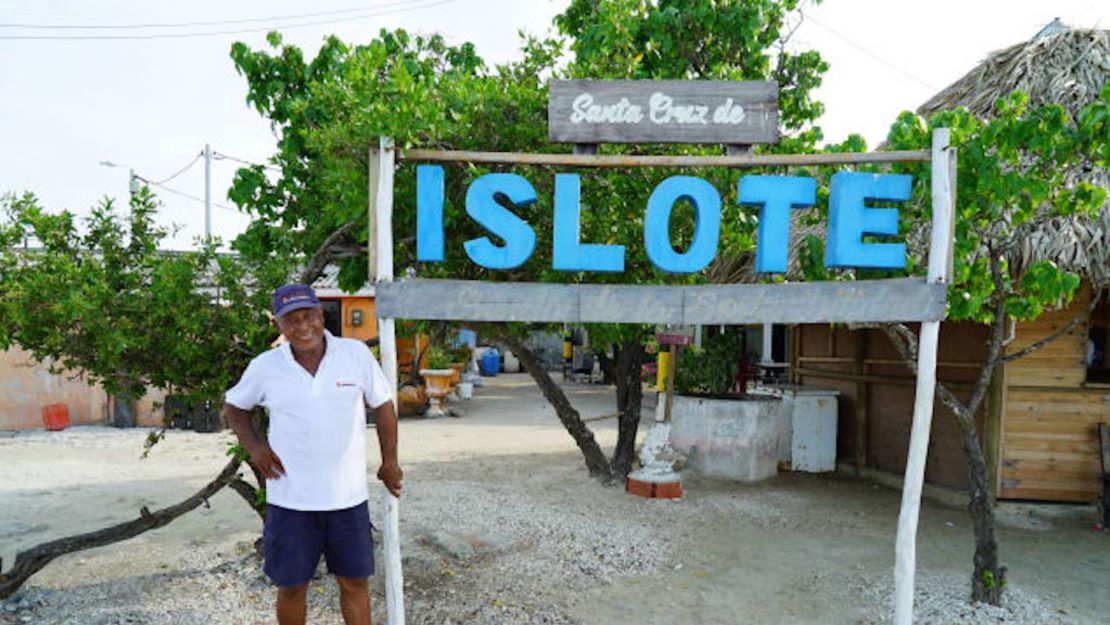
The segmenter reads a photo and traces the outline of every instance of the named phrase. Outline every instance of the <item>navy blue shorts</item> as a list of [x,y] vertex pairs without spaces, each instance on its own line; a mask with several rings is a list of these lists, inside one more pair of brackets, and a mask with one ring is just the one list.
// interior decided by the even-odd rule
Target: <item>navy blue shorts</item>
[[321,554],[325,556],[329,572],[340,577],[360,578],[372,575],[374,571],[373,543],[367,501],[350,508],[328,511],[299,511],[268,504],[264,528],[264,572],[279,587],[299,586],[309,581],[316,571]]

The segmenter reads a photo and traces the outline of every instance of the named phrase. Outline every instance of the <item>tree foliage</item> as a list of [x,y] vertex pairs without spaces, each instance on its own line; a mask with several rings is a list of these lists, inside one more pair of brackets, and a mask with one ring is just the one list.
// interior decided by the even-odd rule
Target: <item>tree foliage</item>
[[[520,59],[490,67],[469,44],[450,46],[441,37],[386,31],[365,45],[350,45],[329,37],[313,61],[273,33],[268,49],[254,50],[237,42],[230,56],[248,84],[247,101],[271,122],[280,139],[273,161],[282,174],[272,179],[260,165],[239,171],[230,197],[257,219],[234,246],[248,257],[309,256],[342,224],[355,223],[333,256],[341,261],[340,286],[353,290],[366,281],[365,245],[369,150],[385,135],[402,147],[519,152],[567,151],[568,147],[546,142],[547,80],[562,77],[774,80],[780,84],[780,121],[787,136],[780,149],[811,148],[821,135],[812,125],[822,109],[809,95],[827,67],[816,52],[787,53],[788,18],[796,14],[797,0],[699,0],[691,2],[607,0],[599,2],[576,1],[554,22],[558,32],[545,38],[523,37]],[[539,167],[513,167],[512,172],[524,175],[537,191],[538,203],[513,209],[537,231],[537,250],[521,268],[500,271],[481,268],[466,257],[462,242],[487,234],[463,210],[466,184],[486,172],[508,170],[507,166],[445,166],[445,262],[420,264],[415,258],[415,177],[412,163],[401,162],[396,169],[394,192],[394,261],[400,272],[426,277],[512,281],[572,282],[689,283],[702,278],[659,273],[647,260],[642,243],[644,206],[654,186],[679,170],[582,171],[582,241],[625,245],[625,270],[621,275],[576,274],[551,270],[553,171]],[[589,327],[594,346],[618,345],[625,357],[613,359],[637,371],[618,378],[637,381],[643,341],[651,329],[639,326],[598,325]],[[720,255],[740,256],[752,250],[754,220],[723,219]],[[672,242],[681,249],[689,243],[694,227],[692,207],[680,203],[671,221]],[[720,146],[602,146],[611,152],[720,153]],[[724,193],[726,206],[735,205],[735,181],[732,171],[698,171]],[[629,415],[638,414],[638,394],[621,393],[617,397],[636,402]],[[525,336],[518,323],[508,328],[514,336]],[[564,49],[573,53],[565,67]]]
[[158,201],[145,187],[132,198],[128,212],[122,213],[108,198],[92,209],[82,227],[71,212],[51,213],[41,208],[33,195],[7,196],[0,207],[0,332],[0,350],[17,345],[56,371],[81,372],[90,382],[102,384],[109,393],[140,397],[150,388],[170,390],[192,400],[218,400],[252,355],[274,338],[264,313],[266,306],[252,288],[267,276],[266,270],[252,271],[234,259],[216,254],[216,241],[208,241],[198,252],[174,253],[158,249],[168,232],[153,223]]

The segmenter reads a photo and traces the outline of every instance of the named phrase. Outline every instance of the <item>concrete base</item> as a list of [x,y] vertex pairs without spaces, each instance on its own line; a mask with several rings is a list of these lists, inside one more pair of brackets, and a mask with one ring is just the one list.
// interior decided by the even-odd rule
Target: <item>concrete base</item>
[[672,429],[669,441],[672,448],[688,458],[688,467],[705,475],[747,482],[759,481],[776,475],[778,467],[778,451],[779,441],[784,432],[786,415],[781,401],[775,398],[755,396],[733,399],[713,399],[676,395],[672,407]]

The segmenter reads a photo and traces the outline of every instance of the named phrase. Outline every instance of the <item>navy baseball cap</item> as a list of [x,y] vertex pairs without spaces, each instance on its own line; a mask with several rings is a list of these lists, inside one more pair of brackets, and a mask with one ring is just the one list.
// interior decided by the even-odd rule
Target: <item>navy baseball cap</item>
[[279,318],[294,310],[306,308],[318,308],[320,304],[312,288],[303,284],[287,284],[275,289],[272,298],[272,311],[275,318]]

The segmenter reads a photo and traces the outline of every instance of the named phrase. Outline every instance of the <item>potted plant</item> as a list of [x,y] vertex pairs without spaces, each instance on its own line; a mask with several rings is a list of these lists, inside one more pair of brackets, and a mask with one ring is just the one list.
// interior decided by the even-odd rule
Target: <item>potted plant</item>
[[785,412],[780,399],[761,395],[749,395],[735,390],[736,377],[742,365],[739,336],[726,333],[708,339],[703,348],[690,348],[680,355],[675,373],[675,395],[672,400],[672,423],[670,442],[673,449],[687,456],[691,468],[704,474],[750,482],[773,476],[777,472],[780,438],[786,425]]
[[455,381],[456,371],[450,367],[451,357],[442,347],[432,346],[426,352],[428,368],[419,371],[425,382],[425,392],[431,404],[427,412],[428,417],[444,416],[445,412],[442,407],[442,399],[450,392]]

